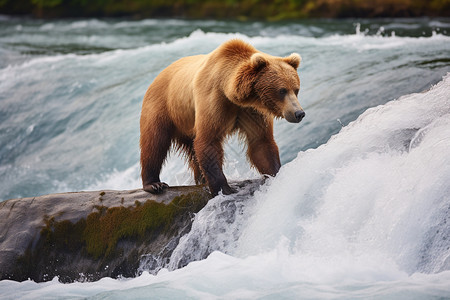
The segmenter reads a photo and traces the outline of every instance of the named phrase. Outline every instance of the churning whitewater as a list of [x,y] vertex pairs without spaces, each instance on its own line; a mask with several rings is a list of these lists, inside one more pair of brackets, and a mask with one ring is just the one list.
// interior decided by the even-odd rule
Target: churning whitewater
[[[58,278],[42,283],[0,280],[0,299],[138,299],[142,298],[199,299],[356,299],[450,299],[450,109],[449,20],[410,19],[404,20],[314,20],[303,23],[269,23],[161,20],[124,21],[114,20],[37,21],[0,17],[0,200],[57,192],[96,189],[130,189],[139,187],[139,114],[145,89],[163,68],[180,57],[208,52],[230,38],[240,37],[265,52],[280,56],[299,51],[303,58],[299,71],[301,86],[299,99],[308,116],[298,127],[279,119],[274,126],[283,166],[276,178],[270,178],[254,192],[244,189],[233,195],[215,197],[195,216],[191,231],[183,237],[167,264],[141,257],[139,274],[134,278],[104,278],[96,282],[59,283]],[[260,177],[248,165],[238,140],[233,137],[226,146],[225,174],[233,181]],[[161,179],[172,185],[193,183],[183,162],[174,152],[163,169]]]

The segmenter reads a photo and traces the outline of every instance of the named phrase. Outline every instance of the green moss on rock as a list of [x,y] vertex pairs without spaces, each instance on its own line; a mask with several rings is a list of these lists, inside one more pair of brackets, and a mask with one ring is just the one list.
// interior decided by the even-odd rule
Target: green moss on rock
[[210,197],[206,192],[192,192],[185,195],[177,196],[168,205],[149,200],[143,203],[137,202],[136,206],[126,207],[121,206],[108,208],[104,206],[96,206],[97,211],[88,215],[86,219],[81,219],[77,222],[73,223],[67,220],[57,221],[53,218],[44,219],[46,225],[41,231],[41,237],[44,247],[49,249],[53,247],[57,250],[70,251],[84,251],[95,259],[111,256],[116,250],[116,245],[120,239],[142,239],[147,236],[155,236],[159,234],[174,234],[172,226],[178,218],[189,217],[189,213],[195,213],[205,206]]
[[84,244],[83,233],[86,227],[86,219],[81,219],[77,222],[75,224],[67,220],[56,222],[54,218],[53,218],[43,220],[47,224],[41,231],[41,237],[44,241],[43,246],[48,250],[54,247],[59,251],[68,251],[72,252],[77,250],[81,248]]

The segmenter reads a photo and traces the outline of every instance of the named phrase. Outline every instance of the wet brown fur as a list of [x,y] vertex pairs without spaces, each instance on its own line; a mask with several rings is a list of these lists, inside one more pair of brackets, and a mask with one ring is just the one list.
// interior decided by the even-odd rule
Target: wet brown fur
[[277,85],[288,89],[290,96],[296,96],[300,83],[296,70],[301,58],[294,54],[284,58],[276,57],[260,52],[250,45],[240,40],[232,40],[223,44],[207,55],[199,55],[182,58],[170,65],[157,76],[146,92],[143,103],[140,123],[141,135],[140,139],[142,176],[144,190],[155,193],[161,192],[166,185],[160,181],[159,175],[167,154],[172,144],[179,150],[185,154],[197,183],[207,183],[212,193],[217,194],[221,189],[225,195],[234,191],[229,186],[222,170],[224,157],[223,142],[227,135],[238,131],[248,144],[247,155],[252,165],[256,167],[260,173],[274,176],[280,168],[279,152],[273,137],[273,117],[282,117],[287,101],[278,101],[274,95]]

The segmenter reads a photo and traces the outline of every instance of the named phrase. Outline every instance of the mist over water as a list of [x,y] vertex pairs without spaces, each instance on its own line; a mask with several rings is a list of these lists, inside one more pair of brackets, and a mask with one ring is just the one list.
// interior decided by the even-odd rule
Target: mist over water
[[[271,179],[251,197],[245,189],[237,195],[215,197],[195,218],[192,231],[184,237],[173,254],[169,265],[155,276],[146,272],[146,264],[142,262],[143,273],[132,279],[115,280],[108,278],[92,283],[59,284],[56,280],[45,283],[0,281],[0,292],[6,299],[65,298],[123,299],[147,296],[181,298],[329,298],[428,299],[450,297],[450,219],[450,138],[450,59],[450,21],[446,19],[328,20],[276,23],[256,23],[172,20],[106,20],[39,21],[1,17],[0,22],[0,200],[66,191],[139,188],[139,119],[142,99],[148,86],[161,70],[180,57],[209,52],[232,37],[244,39],[262,51],[281,57],[297,51],[303,59],[299,69],[301,84],[299,99],[307,117],[298,125],[276,120],[275,133],[283,166],[276,178]],[[260,176],[247,164],[243,147],[235,137],[227,142],[225,172],[228,178],[241,180]],[[193,183],[183,161],[173,152],[163,169],[161,179],[172,185]],[[200,259],[209,257],[176,270],[186,258]]]

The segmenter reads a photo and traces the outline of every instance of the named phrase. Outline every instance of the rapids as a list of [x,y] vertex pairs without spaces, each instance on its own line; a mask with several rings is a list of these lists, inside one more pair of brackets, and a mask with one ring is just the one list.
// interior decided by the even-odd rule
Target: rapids
[[[303,59],[299,72],[301,83],[299,99],[308,116],[297,126],[278,119],[275,126],[275,138],[279,146],[283,168],[254,194],[242,189],[237,195],[215,197],[196,215],[191,232],[184,237],[172,255],[170,264],[152,276],[143,260],[137,277],[62,284],[56,279],[45,283],[0,281],[1,299],[122,299],[126,298],[263,299],[295,298],[440,299],[450,297],[450,104],[449,19],[365,20],[312,20],[303,22],[269,23],[163,20],[105,20],[39,21],[1,17],[0,24],[0,200],[57,192],[96,189],[129,189],[139,187],[139,117],[142,98],[148,85],[163,68],[179,57],[208,52],[230,38],[240,37],[265,52],[280,56],[299,51]],[[225,172],[228,178],[241,180],[260,176],[248,166],[239,140],[234,137],[227,143]],[[162,178],[173,185],[193,183],[182,160],[174,152],[163,169]]]

